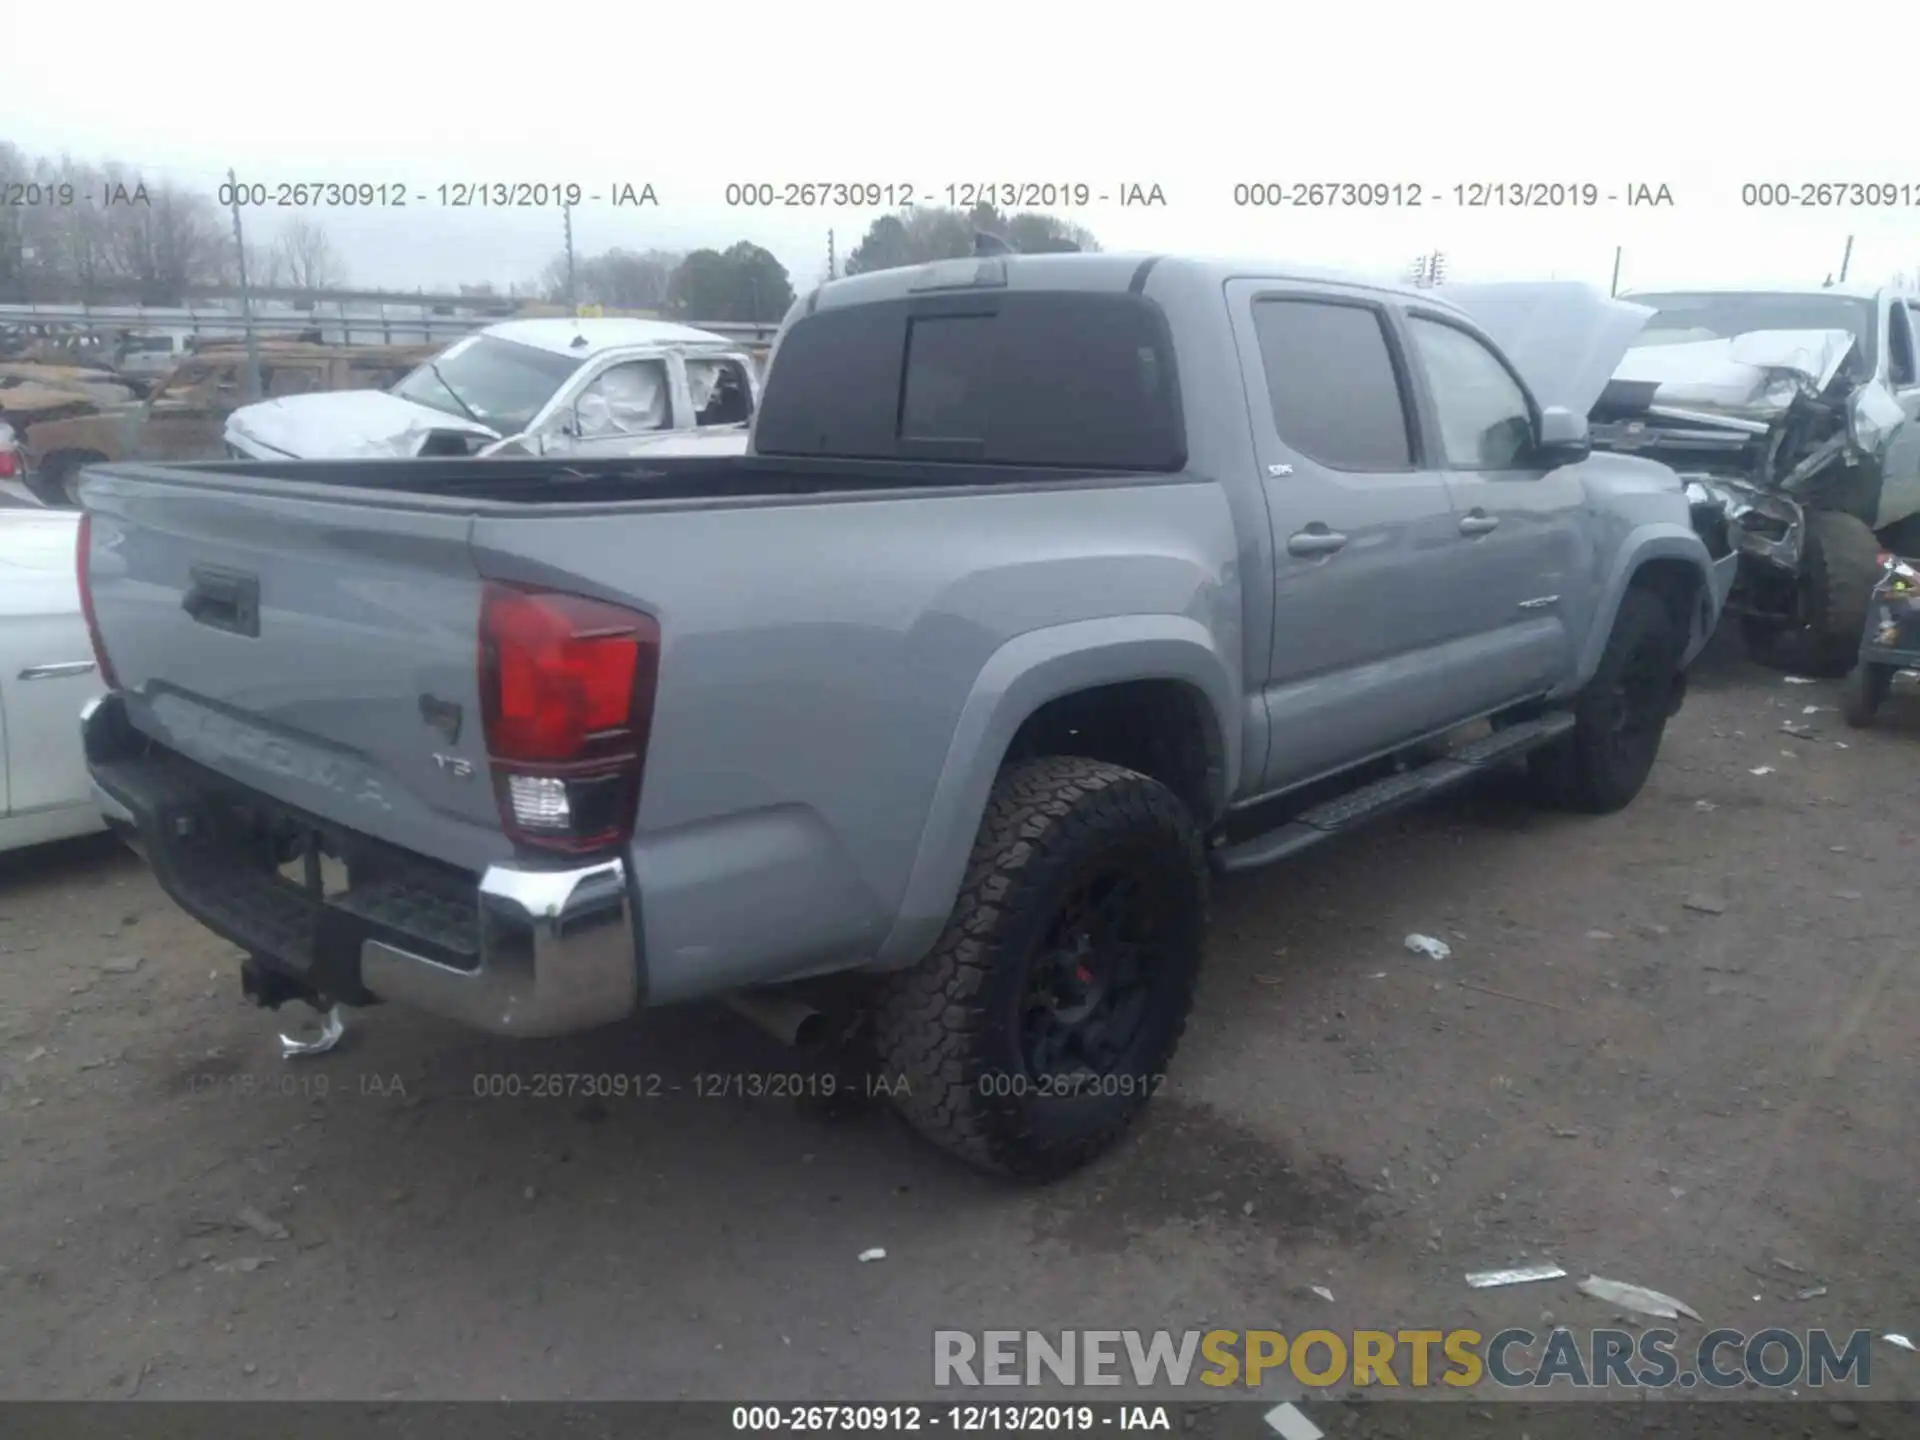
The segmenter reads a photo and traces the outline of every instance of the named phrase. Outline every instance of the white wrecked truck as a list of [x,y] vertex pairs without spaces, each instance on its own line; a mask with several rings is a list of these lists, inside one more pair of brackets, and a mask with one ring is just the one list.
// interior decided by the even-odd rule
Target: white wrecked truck
[[1913,554],[1920,544],[1920,299],[1885,290],[1835,286],[1797,291],[1746,290],[1633,293],[1621,296],[1654,311],[1590,414],[1595,446],[1662,460],[1687,478],[1698,521],[1739,555],[1738,577],[1726,609],[1738,616],[1749,651],[1756,659],[1827,675],[1846,674],[1856,658],[1880,548]]
[[227,421],[224,438],[229,457],[253,460],[558,455],[588,459],[638,455],[742,454],[759,391],[757,368],[748,353],[724,336],[673,323],[633,319],[561,317],[505,321],[453,343],[388,389],[296,395],[242,406]]

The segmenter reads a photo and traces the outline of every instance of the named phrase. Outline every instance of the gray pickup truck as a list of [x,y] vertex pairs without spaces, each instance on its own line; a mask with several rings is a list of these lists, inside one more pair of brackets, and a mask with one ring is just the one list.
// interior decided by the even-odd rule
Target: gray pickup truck
[[256,1002],[404,1003],[506,1036],[553,1035],[622,1020],[641,1008],[723,996],[779,1032],[800,1034],[849,997],[897,1104],[922,1132],[978,1167],[1033,1178],[1064,1173],[1112,1144],[1160,1085],[1193,1001],[1210,877],[1276,860],[1521,756],[1549,799],[1594,813],[1619,809],[1640,791],[1732,576],[1697,534],[1676,472],[1644,459],[1588,452],[1585,415],[1645,312],[1564,287],[1447,299],[1276,266],[1073,254],[941,262],[828,284],[797,303],[778,339],[748,455],[562,463],[549,459],[107,465],[86,472],[80,562],[86,613],[109,691],[82,722],[100,805],[182,907],[247,953],[242,982]]

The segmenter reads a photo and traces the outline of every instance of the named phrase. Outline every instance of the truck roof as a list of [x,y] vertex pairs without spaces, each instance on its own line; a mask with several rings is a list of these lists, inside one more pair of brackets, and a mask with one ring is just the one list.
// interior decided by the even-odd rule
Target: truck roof
[[[573,356],[615,348],[650,345],[725,346],[733,343],[724,336],[671,322],[623,318],[555,317],[512,320],[489,326],[479,333],[561,354]],[[576,338],[585,338],[586,346],[576,345]]]
[[1006,266],[1009,287],[1017,288],[1098,290],[1127,290],[1145,272],[1178,272],[1184,281],[1211,284],[1251,275],[1280,280],[1296,280],[1352,286],[1419,299],[1446,309],[1457,310],[1441,289],[1418,288],[1380,276],[1259,257],[1165,255],[1146,252],[1104,252],[964,258],[889,269],[830,282],[798,301],[802,307],[873,302],[913,294],[935,266],[952,267],[962,275],[965,266],[994,260]]

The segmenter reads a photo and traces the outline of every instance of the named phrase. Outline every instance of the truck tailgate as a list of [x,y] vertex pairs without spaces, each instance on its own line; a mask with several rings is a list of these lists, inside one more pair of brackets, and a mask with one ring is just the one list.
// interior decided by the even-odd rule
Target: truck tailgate
[[512,852],[498,820],[482,729],[477,662],[482,585],[470,558],[468,515],[349,490],[335,496],[215,482],[204,487],[141,478],[137,466],[91,473],[83,500],[91,517],[90,587],[102,643],[135,727],[188,758],[288,805],[451,864],[475,869]]

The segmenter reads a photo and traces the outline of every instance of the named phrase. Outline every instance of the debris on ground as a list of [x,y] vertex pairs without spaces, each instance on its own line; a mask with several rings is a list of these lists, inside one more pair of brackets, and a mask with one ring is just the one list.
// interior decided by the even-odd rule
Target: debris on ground
[[1591,941],[1598,941],[1602,942],[1615,940],[1617,937],[1612,933],[1603,929],[1592,929],[1586,932],[1586,938]]
[[1407,950],[1437,961],[1443,961],[1451,957],[1451,948],[1444,942],[1430,936],[1418,933],[1408,934],[1403,943]]
[[1683,908],[1699,913],[1711,915],[1719,915],[1724,913],[1727,907],[1726,902],[1718,896],[1702,892],[1697,892],[1687,896],[1683,901]]
[[1758,767],[1750,768],[1749,773],[1755,776],[1765,776],[1774,773],[1774,767],[1762,765]]
[[1883,1341],[1908,1351],[1920,1353],[1914,1343],[1906,1335],[1895,1333],[1888,1333],[1881,1336]]
[[275,1262],[271,1257],[245,1257],[215,1264],[215,1270],[224,1273],[251,1273]]
[[1784,676],[1784,683],[1796,685],[1809,685],[1817,683],[1815,679],[1806,677],[1794,676]]
[[1699,1322],[1702,1318],[1695,1310],[1673,1297],[1641,1286],[1590,1275],[1576,1286],[1583,1294],[1623,1308],[1662,1318],[1674,1319],[1684,1316]]
[[1719,807],[1714,802],[1706,799],[1699,799],[1694,802],[1694,808],[1698,811],[1705,813],[1711,813]]
[[1548,1264],[1468,1273],[1464,1278],[1470,1288],[1492,1288],[1564,1278],[1569,1273],[1558,1264]]
[[1282,1402],[1266,1412],[1263,1417],[1268,1427],[1284,1440],[1321,1440],[1325,1432],[1292,1403]]
[[144,957],[139,955],[110,959],[104,962],[101,967],[105,972],[115,974],[128,974],[135,973],[143,962]]
[[1796,1299],[1802,1301],[1823,1297],[1829,1293],[1828,1287],[1824,1284],[1799,1290],[1796,1294]]
[[862,1263],[867,1263],[885,1260],[888,1254],[884,1248],[875,1247],[862,1251],[857,1258]]
[[287,1240],[290,1234],[287,1228],[251,1206],[242,1206],[235,1215],[239,1224],[268,1240]]
[[334,1005],[320,1022],[318,1034],[311,1039],[283,1033],[279,1037],[283,1059],[324,1054],[336,1046],[344,1034],[344,1020],[339,1005]]
[[1329,1302],[1333,1302],[1335,1298],[1332,1291],[1327,1287],[1315,1285],[1310,1287],[1313,1294]]
[[1834,898],[1846,901],[1860,901],[1863,897],[1862,892],[1851,890],[1837,890],[1832,893]]
[[1807,739],[1814,738],[1818,733],[1817,728],[1797,722],[1789,721],[1781,724],[1780,728],[1782,732],[1797,738]]

